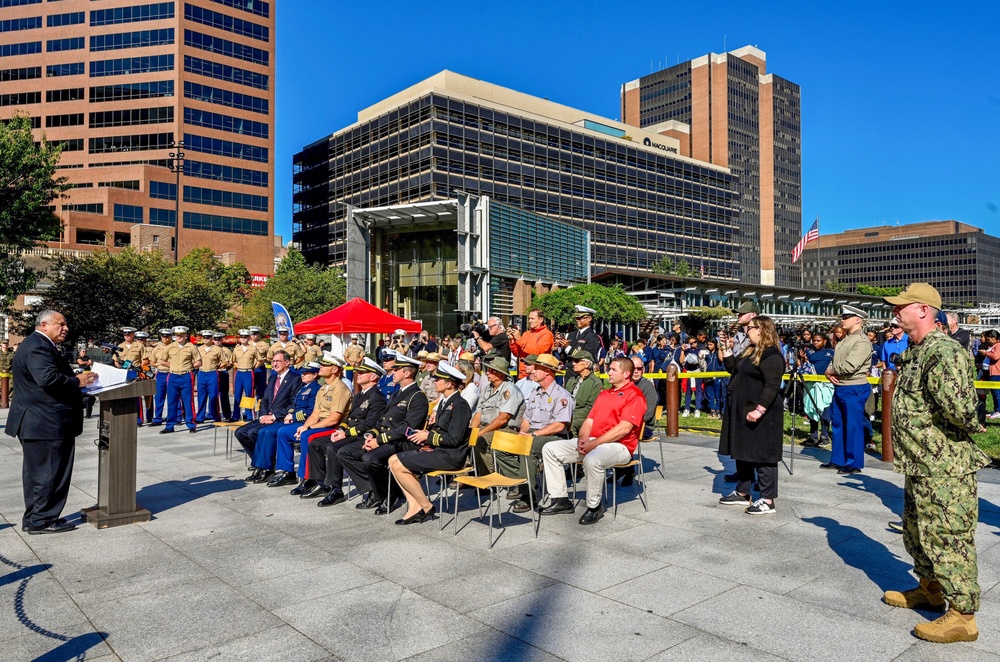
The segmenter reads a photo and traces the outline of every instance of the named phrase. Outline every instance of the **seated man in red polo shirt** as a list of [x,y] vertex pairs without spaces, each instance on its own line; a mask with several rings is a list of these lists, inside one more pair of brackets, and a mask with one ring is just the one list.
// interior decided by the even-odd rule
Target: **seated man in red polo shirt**
[[587,479],[587,510],[578,522],[584,525],[593,524],[603,517],[602,492],[606,469],[629,461],[638,444],[638,436],[646,411],[646,401],[642,392],[631,380],[633,365],[629,358],[613,359],[608,369],[608,379],[613,387],[599,394],[587,418],[581,426],[578,439],[558,440],[547,443],[542,450],[546,483],[552,502],[538,512],[542,515],[574,512],[576,506],[568,500],[563,464],[582,460],[584,474]]

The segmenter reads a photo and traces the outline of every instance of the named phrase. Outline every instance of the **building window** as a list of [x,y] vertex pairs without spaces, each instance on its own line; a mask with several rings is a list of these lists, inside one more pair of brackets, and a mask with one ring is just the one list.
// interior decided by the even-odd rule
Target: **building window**
[[191,56],[185,55],[184,63],[185,71],[221,80],[232,82],[254,88],[265,90],[269,90],[269,76],[267,75],[225,64],[218,63]]
[[80,151],[84,149],[83,138],[77,138],[75,139],[70,139],[60,142],[61,149],[63,153],[69,152]]
[[183,223],[185,228],[260,236],[266,236],[268,232],[268,221],[246,219],[234,217],[221,216],[191,212],[185,212],[183,216]]
[[42,27],[42,22],[41,17],[30,17],[26,18],[4,20],[0,20],[0,32],[7,32],[31,29],[37,29]]
[[269,135],[269,125],[265,123],[242,118],[223,115],[193,108],[185,108],[185,123],[224,131],[266,139]]
[[171,210],[155,208],[150,208],[149,223],[153,225],[173,227],[176,225],[176,210],[170,209]]
[[174,28],[168,28],[102,35],[90,36],[90,51],[94,52],[169,44],[174,44]]
[[56,27],[80,24],[84,23],[85,19],[85,12],[75,12],[62,14],[50,15],[47,18],[47,27]]
[[68,204],[62,205],[62,211],[81,212],[81,213],[104,214],[104,207],[103,203],[84,203],[82,204]]
[[173,18],[175,14],[173,2],[158,3],[90,11],[90,23],[91,27],[143,21]]
[[34,104],[41,103],[41,92],[28,92],[22,93],[0,94],[0,106],[19,105]]
[[51,115],[46,117],[46,122],[45,124],[47,128],[52,127],[75,126],[83,124],[83,113],[72,113],[74,114]]
[[131,83],[115,85],[90,87],[90,103],[161,97],[174,97],[174,84],[173,80],[138,83]]
[[47,52],[56,52],[83,49],[85,46],[85,37],[71,37],[73,38],[68,38],[52,40],[48,40],[46,48]]
[[130,205],[119,204],[115,203],[113,208],[114,212],[114,220],[122,222],[136,223],[141,224],[144,218],[143,207]]
[[76,228],[76,243],[87,245],[105,245],[106,241],[106,234],[104,231],[81,228]]
[[268,198],[264,196],[189,186],[184,186],[184,201],[190,203],[209,205],[264,212],[268,212]]
[[121,181],[98,182],[98,188],[113,188],[140,191],[140,184],[139,180],[125,180]]
[[0,82],[5,82],[17,80],[24,80],[41,78],[41,66],[33,66],[35,67],[16,68],[12,69],[0,70]]
[[126,247],[131,245],[131,232],[114,232],[114,243],[115,247],[121,248]]
[[267,42],[269,41],[269,28],[255,23],[200,7],[185,3],[185,19],[239,35]]
[[174,122],[174,107],[141,108],[90,113],[89,128],[95,128],[115,126],[141,125]]
[[269,3],[258,0],[211,0],[213,2],[244,11],[263,17],[269,18]]
[[149,181],[149,197],[157,199],[170,200],[176,200],[177,194],[177,184],[159,182],[155,181]]
[[56,102],[75,101],[85,99],[84,88],[68,88],[70,89],[54,90],[50,90],[46,92],[46,102],[51,103]]
[[265,66],[269,65],[269,51],[261,49],[190,30],[185,30],[185,45],[230,57]]
[[97,77],[117,75],[124,75],[164,71],[172,71],[174,67],[174,54],[145,56],[95,61],[90,62],[90,77]]
[[212,138],[191,134],[184,134],[185,149],[222,156],[264,163],[268,162],[269,148]]
[[21,55],[41,53],[41,41],[31,42],[12,44],[6,44],[0,45],[0,57],[14,56]]
[[40,4],[42,0],[0,0],[0,8],[20,6],[35,4]]
[[[41,127],[41,117],[29,117],[31,129],[37,129]],[[13,118],[6,119],[0,119],[0,124],[7,125],[13,121]]]
[[81,75],[85,73],[85,65],[82,61],[77,63],[72,63],[53,65],[47,65],[46,72],[47,77],[55,77],[64,76]]
[[224,106],[266,114],[269,114],[269,101],[265,99],[199,84],[185,81],[184,85],[185,97]]
[[189,176],[261,187],[268,187],[268,173],[254,170],[222,165],[189,160],[184,160],[185,174]]
[[150,150],[167,149],[174,138],[174,133],[159,133],[155,134],[142,134],[123,136],[109,136],[89,139],[89,153],[96,154],[114,152]]

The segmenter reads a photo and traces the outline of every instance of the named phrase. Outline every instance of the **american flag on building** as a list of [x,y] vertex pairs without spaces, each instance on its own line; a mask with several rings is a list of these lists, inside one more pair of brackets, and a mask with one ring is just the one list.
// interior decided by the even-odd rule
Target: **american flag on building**
[[817,218],[803,237],[793,250],[792,255],[792,262],[793,264],[799,260],[806,245],[813,240],[817,240],[819,236],[818,223],[819,219]]

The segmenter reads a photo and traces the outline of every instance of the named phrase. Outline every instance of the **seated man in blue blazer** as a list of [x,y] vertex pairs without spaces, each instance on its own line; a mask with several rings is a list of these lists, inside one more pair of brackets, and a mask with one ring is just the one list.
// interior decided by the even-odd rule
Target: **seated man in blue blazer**
[[276,351],[271,361],[273,369],[268,380],[261,399],[257,418],[236,430],[235,436],[248,454],[253,455],[258,433],[263,426],[282,423],[285,417],[293,408],[295,396],[301,385],[301,378],[299,374],[290,370],[291,364],[288,352]]

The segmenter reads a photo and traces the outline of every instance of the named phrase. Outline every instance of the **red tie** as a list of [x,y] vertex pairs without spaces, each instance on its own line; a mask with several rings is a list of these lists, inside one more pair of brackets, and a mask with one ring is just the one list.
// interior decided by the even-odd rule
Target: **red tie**
[[280,387],[281,377],[279,374],[276,379],[273,396],[272,395],[272,400],[276,399],[278,392]]

